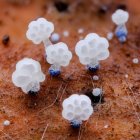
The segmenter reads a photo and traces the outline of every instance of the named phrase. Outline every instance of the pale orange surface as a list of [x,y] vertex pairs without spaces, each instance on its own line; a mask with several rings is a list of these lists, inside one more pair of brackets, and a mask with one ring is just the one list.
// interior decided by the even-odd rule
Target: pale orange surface
[[[140,140],[140,64],[133,64],[132,59],[136,57],[140,59],[140,9],[139,0],[127,0],[123,1],[127,6],[130,16],[129,22],[127,24],[129,33],[128,36],[128,41],[123,45],[114,37],[110,44],[110,57],[101,63],[101,69],[96,74],[101,78],[96,82],[91,79],[94,74],[88,73],[80,63],[74,51],[75,45],[81,35],[83,37],[88,33],[95,32],[102,36],[106,37],[107,33],[114,30],[115,26],[112,22],[110,17],[119,2],[120,1],[114,2],[106,14],[101,16],[87,8],[86,4],[72,12],[64,13],[59,13],[53,6],[53,1],[41,1],[33,0],[31,4],[19,6],[10,4],[4,0],[0,0],[0,40],[7,33],[10,37],[10,41],[8,46],[4,46],[0,41],[0,140],[41,140],[42,136],[43,136],[43,140]],[[67,43],[73,54],[73,58],[70,64],[67,68],[62,68],[62,75],[57,78],[51,78],[48,73],[49,64],[45,61],[44,54],[44,49],[42,44],[37,46],[28,41],[25,35],[27,28],[29,22],[41,16],[42,16],[55,23],[55,32],[58,32],[61,36],[61,41]],[[79,131],[74,130],[70,127],[68,122],[62,118],[61,111],[62,113],[62,101],[66,98],[75,93],[85,93],[89,88],[90,90],[94,87],[102,87],[104,92],[104,102],[94,107],[95,112],[88,121],[84,123]],[[25,94],[19,89],[14,86],[11,80],[11,76],[17,62],[24,57],[29,57],[39,61],[41,63],[43,71],[46,75],[46,81],[41,86],[41,90],[37,97],[31,97]],[[70,34],[69,37],[63,37],[63,31],[68,30]],[[2,125],[5,120],[9,120],[11,123],[8,127]],[[85,32],[80,35],[76,32],[80,28],[84,28]],[[57,95],[58,95],[56,102],[52,105],[55,100]],[[44,136],[42,134],[47,126]],[[125,74],[128,74],[128,78],[125,78]]]

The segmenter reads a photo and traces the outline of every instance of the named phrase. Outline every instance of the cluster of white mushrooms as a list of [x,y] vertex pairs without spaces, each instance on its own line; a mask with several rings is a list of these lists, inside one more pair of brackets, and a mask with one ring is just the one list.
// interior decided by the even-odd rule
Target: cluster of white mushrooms
[[[54,41],[50,41],[51,35],[54,30],[54,26],[52,22],[50,22],[43,18],[40,18],[35,21],[33,21],[29,24],[28,29],[26,34],[27,38],[35,44],[40,44],[42,41],[44,44],[46,55],[46,60],[51,66],[48,72],[53,76],[59,75],[61,66],[65,67],[69,65],[71,58],[72,60],[72,55],[71,51],[69,51],[68,47],[65,43],[61,42],[56,43],[59,37],[56,33],[53,38]],[[109,44],[106,38],[102,37],[95,33],[89,33],[84,39],[79,41],[76,45],[75,50],[76,53],[79,58],[81,64],[86,65],[88,69],[94,71],[99,68],[99,61],[107,59],[109,56]],[[45,80],[45,76],[43,73],[39,62],[29,58],[25,58],[21,60],[16,64],[16,69],[12,75],[12,80],[15,86],[20,87],[24,93],[34,92],[38,92],[40,89],[40,82],[43,82]],[[92,107],[90,98],[85,95],[75,94],[64,100],[62,105],[63,107],[62,116],[70,122],[73,127],[79,127],[82,122],[89,119],[93,112],[93,107]],[[122,10],[117,10],[112,16],[113,22],[118,26],[115,33],[121,42],[124,42],[126,39],[127,31],[125,25],[129,17],[128,13]],[[92,92],[93,96],[98,96],[102,94],[102,90],[99,88],[95,88]],[[98,80],[99,78],[96,74],[93,78],[94,80]],[[52,44],[54,42],[57,44]]]
[[16,69],[13,73],[12,76],[12,80],[15,85],[15,86],[20,87],[23,91],[23,92],[27,93],[31,91],[34,92],[38,92],[40,89],[40,82],[43,82],[45,80],[45,76],[42,71],[41,68],[40,64],[39,62],[29,58],[25,58],[21,60],[16,64]]
[[[72,53],[68,50],[68,46],[64,43],[62,42],[56,43],[58,44],[53,44],[51,43],[54,42],[54,43],[56,42],[56,34],[52,34],[54,30],[54,24],[51,22],[50,22],[43,18],[40,18],[35,21],[30,22],[29,26],[28,24],[28,29],[26,33],[27,38],[30,40],[35,44],[40,44],[42,41],[44,44],[44,45],[46,53],[46,58],[47,62],[51,64],[52,65],[49,70],[50,75],[55,76],[59,75],[60,73],[60,67],[63,66],[68,66],[70,61],[72,57]],[[51,42],[50,40],[52,40],[53,41]],[[58,39],[58,36],[57,37]]]

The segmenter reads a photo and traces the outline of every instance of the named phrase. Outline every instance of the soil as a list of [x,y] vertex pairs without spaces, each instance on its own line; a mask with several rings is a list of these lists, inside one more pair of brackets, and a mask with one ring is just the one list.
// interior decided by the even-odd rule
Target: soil
[[[27,4],[13,4],[5,0],[0,0],[0,83],[0,140],[140,140],[140,64],[133,64],[132,59],[137,57],[140,61],[140,9],[139,0],[117,0],[110,4],[107,3],[108,9],[104,11],[95,6],[94,10],[89,7],[91,1],[89,0],[80,3],[70,10],[60,6],[61,11],[57,10],[55,6],[54,1],[50,0],[33,0]],[[121,45],[115,36],[110,42],[110,57],[107,59],[101,62],[101,69],[96,73],[91,73],[87,72],[84,66],[80,64],[78,58],[75,54],[74,48],[77,41],[88,33],[95,32],[102,36],[106,37],[108,32],[114,31],[115,27],[111,20],[111,14],[115,11],[117,7],[126,8],[129,12],[130,18],[127,24],[128,32],[129,30],[127,43]],[[39,45],[34,45],[32,42],[28,41],[25,35],[28,24],[30,21],[42,16],[51,21],[55,24],[55,32],[59,33],[63,42],[67,43],[73,54],[73,58],[69,66],[65,68],[62,68],[62,72],[61,76],[53,78],[48,74],[48,68],[51,66],[45,61],[43,44]],[[90,95],[90,91],[95,87],[99,87],[103,89],[103,101],[94,105],[94,113],[87,122],[82,123],[80,130],[72,129],[68,121],[62,118],[62,103],[64,99],[75,93]],[[40,62],[44,73],[46,74],[46,80],[41,85],[41,89],[38,95],[34,96],[30,96],[23,93],[21,90],[14,86],[11,80],[11,76],[15,68],[16,62],[25,57],[32,58]],[[92,81],[92,75],[99,75],[99,81]],[[4,126],[3,123],[6,119],[11,122],[9,126]],[[63,31],[69,31],[69,37],[63,37]],[[84,33],[80,34],[77,32],[79,28],[84,28]],[[9,37],[8,42],[2,43],[5,36]],[[74,2],[72,1],[68,6],[72,5]],[[129,78],[125,78],[127,74]]]

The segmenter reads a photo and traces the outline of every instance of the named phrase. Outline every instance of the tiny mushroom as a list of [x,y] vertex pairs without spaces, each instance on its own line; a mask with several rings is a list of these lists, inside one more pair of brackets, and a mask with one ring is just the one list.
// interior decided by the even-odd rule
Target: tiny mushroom
[[69,35],[69,31],[65,30],[63,33],[64,38],[65,37],[68,37]]
[[100,96],[102,93],[102,89],[100,88],[94,88],[92,92],[93,95],[96,96]]
[[108,32],[110,33],[107,33],[107,38],[108,40],[112,40],[112,39],[114,35],[112,32]]
[[60,39],[60,35],[57,33],[53,33],[50,38],[53,43],[57,43]]
[[46,53],[47,57],[46,58],[47,62],[51,64],[51,66],[49,70],[49,72],[51,76],[55,76],[59,75],[61,70],[60,71],[62,65],[63,66],[65,67],[69,65],[71,58],[72,60],[72,55],[71,51],[68,50],[68,46],[64,43],[63,42],[59,42],[59,43],[52,45],[48,46],[46,49]]
[[4,126],[9,126],[10,125],[10,121],[9,120],[5,120],[3,123]]
[[86,39],[81,40],[76,44],[75,51],[77,55],[79,58],[81,64],[86,65],[88,70],[93,71],[95,71],[99,69],[99,61],[104,60],[109,57],[109,49],[108,51],[109,44],[106,38],[102,37],[101,37],[95,33],[91,33],[89,34],[84,38]]
[[15,86],[20,87],[24,93],[28,94],[29,93],[37,93],[40,89],[40,82],[43,82],[45,80],[45,76],[42,71],[41,68],[40,64],[39,62],[34,60],[30,58],[25,58],[21,60],[16,64],[16,70],[13,72],[12,77],[12,82],[13,82]]
[[35,44],[41,44],[39,43],[43,42],[45,47],[51,44],[50,40],[49,39],[51,35],[54,30],[54,25],[53,23],[48,21],[44,18],[38,18],[37,20],[33,21],[30,22],[28,26],[28,29],[26,33],[26,37],[30,40]]
[[88,120],[91,115],[92,115],[93,111],[93,107],[91,105],[91,101],[89,97],[85,95],[82,95],[74,94],[72,95],[68,98],[64,100],[62,105],[63,107],[62,116],[69,121],[70,121],[72,127],[77,128],[79,128],[82,123],[82,121],[84,121]]
[[98,81],[99,80],[99,76],[95,75],[94,74],[93,79],[94,81]]
[[135,58],[131,61],[135,64],[138,64],[139,63],[139,59],[137,58]]
[[126,11],[119,9],[115,11],[112,15],[112,20],[117,26],[116,31],[115,29],[115,34],[118,38],[121,43],[125,42],[127,37],[127,33],[128,33],[125,23],[127,22],[129,17],[129,13]]

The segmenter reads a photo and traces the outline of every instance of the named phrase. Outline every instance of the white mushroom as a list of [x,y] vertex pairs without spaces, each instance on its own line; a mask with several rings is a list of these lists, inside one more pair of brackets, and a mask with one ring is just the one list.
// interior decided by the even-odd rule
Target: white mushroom
[[88,34],[85,38],[85,39],[79,41],[76,45],[75,51],[79,58],[81,64],[86,65],[98,65],[98,64],[100,60],[104,60],[109,57],[109,49],[108,51],[109,44],[107,40],[108,39],[106,39],[102,37],[101,37],[95,33],[92,33]]
[[117,26],[116,31],[115,29],[115,34],[118,38],[121,43],[125,42],[126,40],[127,34],[128,32],[125,24],[128,20],[129,16],[129,13],[126,11],[119,9],[115,11],[112,15],[112,20]]
[[53,33],[51,36],[51,40],[53,43],[57,43],[60,39],[60,35],[57,33]]
[[10,125],[10,121],[9,120],[5,120],[3,123],[4,126],[9,126]]
[[39,43],[43,42],[45,46],[47,42],[48,43],[49,38],[54,30],[54,26],[53,23],[48,21],[44,18],[38,18],[37,20],[33,21],[30,22],[28,26],[28,29],[26,33],[26,37],[30,40],[35,44],[41,44]]
[[41,70],[41,67],[39,62],[29,58],[25,58],[21,60],[16,64],[16,69],[13,73],[12,76],[12,80],[15,86],[19,87],[24,91],[22,92],[28,93],[29,91],[38,92],[40,89],[40,82],[43,82],[45,80],[45,76]]
[[91,115],[93,112],[93,107],[91,105],[91,100],[86,95],[82,95],[74,94],[72,95],[68,98],[64,100],[62,105],[63,107],[62,115],[63,117],[71,122],[71,121],[75,121],[79,122],[83,121],[88,120]]
[[68,50],[68,46],[64,43],[63,42],[59,42],[59,43],[52,45],[48,46],[46,49],[46,53],[47,57],[46,59],[48,63],[52,64],[52,65],[60,70],[60,67],[63,66],[65,67],[69,65],[70,61],[72,58],[72,53]]
[[128,20],[129,16],[128,12],[120,9],[116,10],[112,15],[112,21],[117,25],[121,25],[125,24]]
[[92,93],[94,96],[98,96],[102,94],[102,89],[100,88],[94,88],[92,92]]

